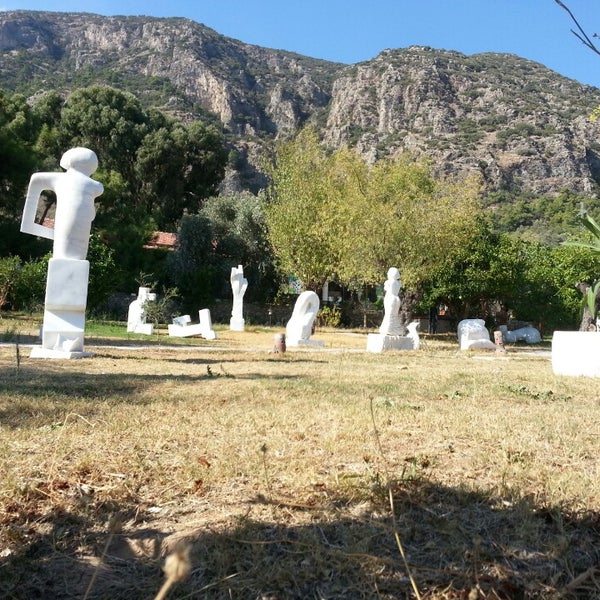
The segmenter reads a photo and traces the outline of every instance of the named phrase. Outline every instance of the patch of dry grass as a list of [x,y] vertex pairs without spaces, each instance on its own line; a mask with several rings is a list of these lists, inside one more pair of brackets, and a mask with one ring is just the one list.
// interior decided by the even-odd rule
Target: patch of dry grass
[[[97,345],[95,358],[78,361],[35,361],[23,347],[20,367],[15,369],[15,346],[0,347],[0,594],[8,598],[82,598],[94,577],[88,598],[153,598],[163,583],[162,567],[166,554],[183,546],[191,549],[192,573],[169,592],[172,598],[331,598],[526,598],[597,598],[600,554],[599,380],[554,377],[548,356],[512,347],[506,357],[459,352],[453,339],[428,338],[419,352],[365,353],[365,335],[319,331],[314,338],[326,341],[325,349],[291,349],[283,355],[269,353],[275,330],[257,329],[241,333],[222,330],[216,342],[197,341],[183,348],[131,349]],[[409,566],[402,562],[397,535]]]

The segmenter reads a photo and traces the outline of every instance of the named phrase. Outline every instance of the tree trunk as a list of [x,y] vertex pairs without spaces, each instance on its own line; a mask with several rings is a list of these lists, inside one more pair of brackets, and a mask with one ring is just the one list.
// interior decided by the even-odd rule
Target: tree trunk
[[419,300],[421,299],[422,295],[419,291],[413,290],[401,289],[399,294],[400,304],[399,314],[401,326],[401,331],[400,335],[406,336],[408,332],[407,326],[413,319],[413,315],[415,307]]

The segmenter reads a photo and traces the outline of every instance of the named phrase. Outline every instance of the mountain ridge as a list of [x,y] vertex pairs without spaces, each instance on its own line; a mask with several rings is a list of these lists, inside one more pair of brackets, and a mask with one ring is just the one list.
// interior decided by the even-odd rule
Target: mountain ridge
[[[447,175],[480,174],[488,191],[521,190],[537,194],[557,194],[562,191],[595,196],[600,176],[600,149],[597,126],[587,118],[600,101],[600,90],[559,75],[542,65],[511,54],[485,53],[472,55],[420,46],[383,50],[373,59],[347,65],[245,43],[222,35],[201,23],[183,17],[103,16],[86,13],[19,11],[0,12],[0,80],[5,90],[32,95],[46,89],[58,89],[65,94],[84,84],[101,83],[127,88],[142,100],[185,120],[212,115],[221,123],[245,163],[255,165],[266,142],[292,134],[309,122],[317,127],[330,148],[351,145],[370,162],[406,152],[429,159],[437,170]],[[261,181],[247,169],[245,177],[232,182],[234,186],[257,188]]]

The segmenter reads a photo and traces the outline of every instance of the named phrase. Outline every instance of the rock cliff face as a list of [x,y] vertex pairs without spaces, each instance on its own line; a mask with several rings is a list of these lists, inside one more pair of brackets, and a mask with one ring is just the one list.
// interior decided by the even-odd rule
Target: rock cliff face
[[600,102],[600,90],[565,78],[536,63],[512,55],[494,54],[466,55],[420,47],[385,51],[371,61],[349,66],[310,58],[291,53],[249,45],[223,36],[199,23],[180,18],[108,17],[85,14],[16,11],[0,13],[0,85],[7,90],[33,94],[46,89],[68,90],[94,83],[104,83],[131,90],[142,100],[187,120],[211,112],[222,122],[242,156],[251,160],[264,141],[293,132],[309,121],[319,127],[327,144],[334,148],[347,144],[353,146],[370,161],[408,151],[429,158],[442,173],[480,172],[490,190],[519,189],[552,194],[564,189],[587,194],[594,194],[600,175],[598,128],[587,116]]

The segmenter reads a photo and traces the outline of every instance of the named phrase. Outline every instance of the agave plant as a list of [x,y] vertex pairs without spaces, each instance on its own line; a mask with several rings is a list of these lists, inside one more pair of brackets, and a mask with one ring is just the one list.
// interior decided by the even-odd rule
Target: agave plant
[[591,233],[594,239],[592,243],[580,242],[568,242],[568,245],[590,249],[595,252],[600,253],[600,225],[587,213],[579,218],[580,223]]
[[[579,218],[580,223],[592,234],[593,242],[565,242],[566,245],[588,249],[596,253],[600,254],[600,225],[587,213]],[[596,300],[597,296],[600,291],[600,280],[597,280],[588,288],[583,300],[587,306],[594,320],[597,314],[596,305]]]

